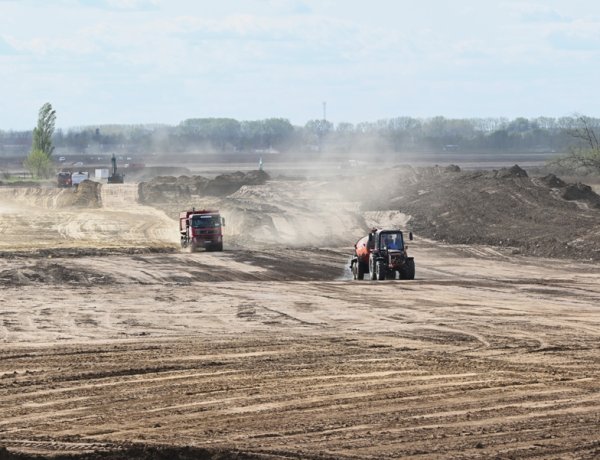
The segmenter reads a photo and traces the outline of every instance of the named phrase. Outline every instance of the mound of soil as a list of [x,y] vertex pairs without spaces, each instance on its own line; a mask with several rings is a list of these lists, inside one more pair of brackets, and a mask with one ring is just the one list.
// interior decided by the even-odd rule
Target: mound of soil
[[447,166],[446,165],[445,171],[448,172],[460,172],[461,170],[459,166],[457,165],[452,164]]
[[101,196],[100,191],[102,186],[100,183],[88,180],[84,180],[78,185],[76,189],[65,189],[59,195],[57,199],[57,207],[74,207],[97,208],[101,207]]
[[19,286],[35,284],[107,284],[113,281],[109,275],[95,273],[72,269],[56,263],[51,263],[44,261],[40,261],[29,265],[0,271],[0,286]]
[[191,172],[189,168],[176,166],[147,166],[140,170],[131,170],[125,169],[126,175],[128,182],[133,181],[137,182],[148,181],[156,177],[163,176],[176,176],[189,175]]
[[573,200],[584,201],[600,209],[600,196],[593,191],[591,187],[585,184],[581,183],[577,183],[575,184],[567,184],[562,192],[561,196],[566,200]]
[[261,185],[271,178],[265,171],[252,171],[247,173],[241,172],[220,175],[212,179],[201,176],[159,176],[147,182],[139,183],[139,200],[143,203],[150,203],[179,202],[183,200],[189,200],[191,196],[201,196],[223,197],[235,192],[245,185]]
[[407,169],[397,172],[394,181],[387,180],[388,192],[371,197],[363,205],[364,210],[396,209],[412,216],[412,230],[428,238],[455,244],[479,244],[510,247],[516,253],[549,257],[567,257],[600,260],[600,211],[594,206],[581,205],[581,201],[595,204],[600,198],[589,187],[581,185],[567,185],[559,195],[545,183],[559,184],[560,179],[547,178],[541,181],[534,181],[517,165],[511,168],[490,173],[482,172],[448,172],[441,168]]
[[509,168],[503,168],[498,171],[494,172],[494,176],[501,179],[506,178],[519,178],[528,177],[528,173],[517,165],[515,165]]
[[541,178],[540,181],[546,185],[551,188],[562,188],[566,186],[567,184],[563,180],[559,178],[554,174],[551,173]]
[[9,200],[28,205],[32,205],[50,209],[76,207],[97,208],[101,207],[101,184],[90,180],[82,181],[76,188],[70,188],[60,189],[55,186],[47,187],[37,186],[18,186],[4,187],[0,188],[0,196]]
[[574,183],[567,183],[553,174],[548,174],[540,179],[540,182],[553,189],[560,189],[560,196],[567,201],[578,201],[597,208],[600,208],[600,196],[593,191],[592,187],[589,186],[580,182]]

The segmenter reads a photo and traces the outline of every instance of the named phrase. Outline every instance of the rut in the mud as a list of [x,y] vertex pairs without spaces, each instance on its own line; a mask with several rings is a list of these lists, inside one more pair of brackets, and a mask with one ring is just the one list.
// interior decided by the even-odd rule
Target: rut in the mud
[[[55,455],[31,454],[12,452],[0,446],[0,460],[272,460],[274,456],[248,453],[222,449],[209,449],[194,447],[180,447],[135,445],[120,447],[108,447],[104,450],[84,453],[61,454]],[[93,444],[87,446],[83,443],[83,447],[93,448]],[[326,456],[317,458],[327,460]],[[29,444],[35,446],[35,442]]]

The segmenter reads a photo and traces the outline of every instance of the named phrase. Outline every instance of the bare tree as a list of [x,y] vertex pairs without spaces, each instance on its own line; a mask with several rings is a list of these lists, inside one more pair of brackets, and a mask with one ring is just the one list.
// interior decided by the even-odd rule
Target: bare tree
[[584,168],[600,174],[600,145],[596,131],[597,127],[589,117],[583,116],[579,116],[573,120],[572,126],[566,129],[566,131],[570,137],[577,141],[569,149],[569,153],[551,162],[551,163],[561,167],[573,170]]

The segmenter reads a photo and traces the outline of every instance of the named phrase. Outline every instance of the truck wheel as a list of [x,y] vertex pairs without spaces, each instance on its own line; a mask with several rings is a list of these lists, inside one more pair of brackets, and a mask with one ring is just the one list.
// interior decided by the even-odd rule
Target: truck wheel
[[220,251],[219,252],[223,251],[223,243],[221,242],[222,243],[218,243],[214,246],[214,250],[216,251]]
[[377,261],[375,264],[376,279],[379,280],[384,280],[386,276],[386,270],[385,265],[383,261]]

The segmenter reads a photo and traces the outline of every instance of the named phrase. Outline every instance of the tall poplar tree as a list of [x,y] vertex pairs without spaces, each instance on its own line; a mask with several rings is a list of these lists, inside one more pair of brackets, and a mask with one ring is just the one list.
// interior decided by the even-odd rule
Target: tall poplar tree
[[45,103],[40,109],[39,111],[37,127],[33,131],[33,136],[32,151],[38,150],[44,152],[49,157],[51,156],[54,150],[54,146],[52,144],[52,137],[55,128],[56,112],[52,107],[50,103]]
[[39,109],[38,121],[37,125],[33,130],[33,138],[31,151],[25,160],[24,165],[30,172],[34,178],[48,178],[52,176],[54,172],[54,167],[51,158],[54,148],[52,144],[52,137],[55,127],[56,113],[50,103],[46,103]]

